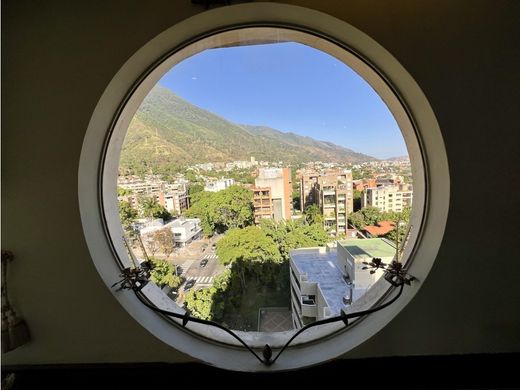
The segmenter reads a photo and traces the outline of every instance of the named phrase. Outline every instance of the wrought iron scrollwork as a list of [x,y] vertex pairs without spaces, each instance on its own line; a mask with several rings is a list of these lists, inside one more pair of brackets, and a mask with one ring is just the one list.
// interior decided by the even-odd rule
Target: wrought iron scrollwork
[[394,261],[389,264],[385,263],[379,258],[374,258],[369,262],[364,262],[365,266],[363,269],[370,269],[370,273],[374,273],[379,269],[384,270],[384,279],[397,289],[397,293],[390,299],[378,306],[369,309],[351,313],[347,313],[342,310],[338,316],[328,318],[308,324],[299,329],[292,336],[277,353],[273,359],[273,350],[267,343],[263,348],[261,356],[234,332],[230,329],[216,322],[202,319],[193,316],[187,311],[182,314],[162,309],[150,302],[141,291],[143,287],[147,284],[150,276],[150,272],[153,266],[151,262],[144,262],[138,267],[124,269],[121,275],[122,279],[113,284],[112,287],[119,285],[118,290],[132,290],[140,302],[153,311],[182,321],[182,326],[185,327],[191,322],[203,324],[219,328],[230,335],[239,342],[260,362],[265,365],[269,366],[275,363],[281,355],[299,335],[309,329],[314,327],[342,321],[346,328],[352,323],[349,320],[377,312],[389,306],[397,300],[398,300],[402,293],[405,285],[410,285],[416,278],[408,274],[401,263]]

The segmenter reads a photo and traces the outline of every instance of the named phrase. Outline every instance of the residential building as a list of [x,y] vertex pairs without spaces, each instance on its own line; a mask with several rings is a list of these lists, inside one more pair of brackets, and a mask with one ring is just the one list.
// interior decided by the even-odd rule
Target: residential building
[[274,218],[273,205],[270,187],[253,187],[253,202],[254,212],[255,224],[259,224],[261,220],[265,218],[272,219]]
[[269,188],[270,195],[272,203],[273,217],[276,221],[285,220],[290,220],[292,213],[292,181],[290,168],[260,168],[258,171],[258,175],[255,179],[255,186],[258,188]]
[[290,276],[292,320],[295,328],[299,328],[311,322],[339,315],[342,310],[360,298],[383,274],[382,269],[371,274],[363,262],[369,261],[374,257],[378,257],[387,262],[391,262],[396,251],[389,241],[377,238],[371,239],[353,239],[338,241],[335,248],[330,246],[324,247],[298,249],[290,251]]
[[363,192],[363,196],[361,198],[361,206],[362,208],[371,206],[379,209],[385,212],[391,211],[400,212],[406,207],[412,207],[413,191],[411,184],[401,184],[397,186],[388,186],[368,188]]
[[352,174],[350,170],[340,169],[329,169],[323,172],[311,171],[305,171],[301,173],[300,199],[303,209],[313,204],[317,205],[324,217],[324,226],[333,234],[348,234],[348,226],[347,222],[348,214],[353,211],[353,187]]
[[385,263],[389,263],[394,259],[395,253],[395,247],[391,241],[383,238],[371,238],[367,239],[358,239],[337,241],[337,263],[347,279],[351,282],[351,301],[353,302],[365,293],[383,274],[383,270],[378,270],[372,274],[369,269],[363,269],[365,266],[364,262],[369,262],[374,258],[381,258]]
[[300,203],[303,211],[307,207],[311,205],[316,203],[315,194],[315,186],[319,177],[319,173],[314,171],[305,171],[301,173],[300,190]]
[[223,178],[216,181],[213,181],[205,183],[204,191],[215,192],[217,192],[228,188],[235,183],[234,179],[230,178]]
[[159,193],[159,203],[163,206],[171,213],[179,215],[186,211],[189,207],[189,199],[187,187],[185,184],[177,184],[176,188],[166,193]]
[[376,180],[371,178],[369,179],[365,179],[353,180],[353,189],[357,190],[358,191],[362,191],[368,188],[375,187],[377,187]]
[[166,228],[171,229],[173,235],[173,239],[177,247],[183,247],[193,241],[202,238],[201,220],[197,218],[190,219],[180,218],[163,225],[154,224],[153,226],[148,225],[145,227],[140,229],[140,233],[144,240],[148,240],[153,239],[153,233]]
[[353,211],[353,200],[352,177],[351,171],[345,170],[333,170],[320,175],[315,186],[317,203],[323,215],[325,227],[330,229],[331,233],[347,235],[348,231],[348,214]]
[[150,175],[141,180],[139,177],[134,176],[128,177],[118,177],[118,186],[125,189],[130,191],[135,194],[147,194],[158,193],[164,189],[165,182],[159,179],[157,176]]
[[295,328],[300,328],[311,322],[338,315],[344,306],[342,299],[347,294],[348,286],[343,274],[337,264],[337,251],[332,248],[318,247],[320,248],[303,248],[290,251],[290,276],[292,320]]
[[183,247],[193,241],[201,238],[202,234],[201,221],[197,218],[187,219],[183,218],[179,218],[170,223],[164,226],[170,227],[173,233],[175,244],[179,247]]

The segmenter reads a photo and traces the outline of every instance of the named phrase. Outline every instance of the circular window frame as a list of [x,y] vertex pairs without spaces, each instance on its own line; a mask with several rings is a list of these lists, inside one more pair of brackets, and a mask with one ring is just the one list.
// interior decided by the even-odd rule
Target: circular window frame
[[[264,366],[222,330],[198,324],[183,329],[176,320],[167,321],[141,304],[132,292],[112,292],[125,309],[146,329],[167,344],[193,357],[215,366],[243,371],[286,370],[316,364],[340,356],[363,342],[380,330],[408,303],[417,292],[432,266],[443,236],[448,212],[449,198],[449,177],[447,159],[441,134],[434,114],[426,98],[411,76],[387,51],[365,34],[345,22],[316,11],[289,5],[257,3],[224,7],[199,14],[173,26],[153,39],[136,52],[122,67],[107,87],[94,111],[85,136],[79,167],[79,199],[81,216],[87,243],[97,269],[109,289],[127,263],[123,241],[116,236],[123,233],[118,215],[115,177],[119,163],[120,149],[130,121],[142,100],[160,77],[175,64],[183,59],[173,57],[182,52],[186,59],[191,47],[195,53],[207,48],[200,45],[206,40],[224,33],[231,34],[248,29],[284,29],[326,42],[342,51],[335,55],[328,50],[324,51],[337,57],[347,53],[358,63],[347,63],[372,86],[385,102],[401,127],[411,157],[414,182],[414,201],[411,224],[417,227],[414,231],[416,245],[407,245],[402,258],[409,258],[409,271],[419,282],[405,289],[400,300],[381,312],[372,314],[362,322],[364,326],[352,326],[347,330],[339,323],[313,328],[301,335],[298,339],[273,366]],[[267,344],[276,348],[284,343],[292,332],[263,333],[259,332],[237,332],[251,347],[260,348]],[[153,303],[162,308],[182,313],[181,309],[165,296],[152,282],[145,286],[145,295]],[[392,92],[390,97],[380,93],[382,89]],[[363,72],[367,70],[377,75],[375,79]],[[401,126],[407,122],[411,127],[405,131]],[[399,107],[393,107],[393,99],[398,99]],[[314,43],[303,42],[320,50]]]

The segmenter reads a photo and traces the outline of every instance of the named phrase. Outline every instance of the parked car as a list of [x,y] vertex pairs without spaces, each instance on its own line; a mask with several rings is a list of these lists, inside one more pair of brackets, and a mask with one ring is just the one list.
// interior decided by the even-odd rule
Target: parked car
[[188,291],[189,290],[194,286],[195,282],[195,280],[193,279],[189,279],[191,280],[188,280],[184,286],[184,291]]
[[202,268],[206,267],[207,263],[208,263],[208,259],[206,258],[205,258],[201,260],[199,266]]

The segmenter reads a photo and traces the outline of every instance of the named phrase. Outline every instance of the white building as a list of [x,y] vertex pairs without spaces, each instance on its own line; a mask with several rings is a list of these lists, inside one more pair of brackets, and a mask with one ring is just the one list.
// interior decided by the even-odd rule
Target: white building
[[200,219],[196,218],[190,219],[180,218],[164,226],[170,227],[173,233],[175,242],[177,247],[183,247],[188,244],[195,240],[202,238],[202,229],[200,223],[201,223]]
[[351,239],[337,242],[336,248],[331,246],[323,247],[298,249],[290,251],[290,267],[291,303],[293,325],[298,328],[315,321],[339,315],[342,310],[357,300],[383,275],[383,271],[379,270],[374,274],[370,274],[370,270],[363,270],[363,261],[369,261],[374,257],[379,257],[385,262],[391,262],[395,253],[395,249],[387,240],[376,238],[374,239]]
[[413,193],[412,186],[408,184],[402,184],[398,186],[387,186],[367,188],[363,193],[361,200],[361,207],[363,208],[371,206],[385,212],[392,211],[397,212],[401,212],[406,206],[411,207],[412,205]]
[[226,189],[235,184],[235,183],[234,179],[230,178],[224,178],[217,181],[208,182],[205,184],[204,191],[215,192],[217,192]]
[[200,225],[200,219],[196,218],[190,219],[180,218],[163,225],[148,226],[140,229],[140,234],[147,240],[153,239],[153,233],[161,229],[169,228],[173,234],[173,239],[177,247],[183,247],[193,241],[202,238],[202,229]]
[[148,194],[157,193],[163,190],[166,183],[155,176],[151,175],[147,175],[144,180],[134,176],[125,178],[126,177],[118,177],[118,186],[134,193],[135,194]]

